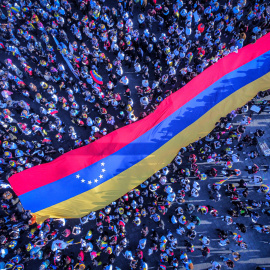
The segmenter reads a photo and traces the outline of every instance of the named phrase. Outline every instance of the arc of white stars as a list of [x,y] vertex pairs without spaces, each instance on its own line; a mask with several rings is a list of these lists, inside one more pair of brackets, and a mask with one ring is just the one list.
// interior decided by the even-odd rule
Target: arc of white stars
[[105,172],[107,170],[103,169],[102,168],[102,172]]
[[79,179],[80,177],[79,173],[78,175],[77,173],[76,178]]
[[94,182],[97,183],[98,181],[98,179],[95,179]]
[[102,161],[101,166],[104,166],[106,164],[103,162]]
[[101,180],[103,177],[103,175],[100,174],[99,177]]
[[88,181],[88,184],[91,185],[93,183],[90,181]]
[[82,179],[81,182],[84,183],[85,181],[85,179]]

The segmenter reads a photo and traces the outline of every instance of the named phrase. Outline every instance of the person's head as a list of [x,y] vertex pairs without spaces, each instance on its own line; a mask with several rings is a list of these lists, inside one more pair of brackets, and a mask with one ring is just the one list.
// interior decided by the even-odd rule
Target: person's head
[[229,268],[233,268],[234,266],[234,262],[230,260],[226,261],[226,263]]

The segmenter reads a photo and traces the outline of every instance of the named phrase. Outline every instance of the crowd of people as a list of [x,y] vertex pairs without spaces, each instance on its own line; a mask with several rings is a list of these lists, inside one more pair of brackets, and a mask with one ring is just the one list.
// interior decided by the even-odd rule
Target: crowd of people
[[[258,0],[219,1],[213,0],[170,1],[124,0],[113,1],[97,0],[43,0],[34,2],[30,0],[3,0],[0,4],[0,85],[1,89],[0,106],[0,135],[1,145],[0,170],[1,178],[0,259],[0,269],[85,269],[119,269],[117,265],[123,269],[148,269],[148,265],[158,270],[168,267],[194,269],[190,254],[195,251],[195,242],[201,242],[200,254],[211,264],[211,269],[221,269],[222,264],[231,270],[241,257],[241,249],[248,249],[248,241],[243,234],[248,230],[255,229],[258,233],[269,234],[270,228],[265,224],[257,222],[261,215],[270,215],[269,203],[270,197],[269,188],[257,174],[259,170],[268,170],[267,166],[261,168],[255,164],[246,168],[249,177],[240,180],[241,170],[236,168],[239,161],[238,151],[243,152],[250,146],[252,150],[246,153],[246,159],[256,160],[259,153],[253,147],[264,133],[260,128],[251,136],[244,131],[252,119],[248,116],[249,106],[237,109],[221,120],[207,137],[182,149],[172,163],[158,172],[138,187],[110,205],[79,220],[49,219],[39,225],[29,210],[23,208],[7,181],[12,175],[42,163],[49,162],[69,150],[89,144],[114,130],[143,118],[154,111],[162,100],[183,86],[209,66],[230,53],[237,53],[243,46],[252,43],[269,31],[270,7],[268,1]],[[210,260],[210,237],[196,232],[204,215],[224,219],[224,227],[216,232],[221,247],[236,243],[230,254]],[[204,180],[217,177],[235,178],[238,183],[224,182],[208,183],[209,201],[206,205],[194,205],[191,200],[198,197]],[[213,205],[220,200],[228,200],[228,196],[231,203],[226,215],[221,216]],[[250,187],[255,187],[260,199],[254,200],[249,198]],[[237,128],[232,123],[237,114],[244,114]],[[237,221],[238,216],[247,217],[248,225]],[[136,244],[133,240],[139,231],[141,236]],[[203,168],[201,162],[207,162],[211,167]],[[186,247],[179,250],[178,246],[181,241]],[[122,255],[126,258],[120,261]]]

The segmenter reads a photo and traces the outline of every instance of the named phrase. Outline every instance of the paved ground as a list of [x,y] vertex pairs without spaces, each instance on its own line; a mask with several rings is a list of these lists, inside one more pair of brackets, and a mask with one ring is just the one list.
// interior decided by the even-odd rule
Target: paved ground
[[[241,250],[232,239],[230,245],[223,247],[218,245],[218,239],[215,229],[222,228],[225,230],[229,230],[233,232],[237,232],[236,225],[227,226],[220,218],[215,218],[208,215],[203,218],[202,223],[198,228],[198,234],[203,233],[208,235],[211,239],[210,250],[211,248],[211,256],[205,262],[199,251],[196,252],[189,257],[193,259],[195,265],[194,269],[205,269],[210,266],[209,262],[212,260],[220,261],[219,256],[222,255],[231,254],[231,249],[239,251],[242,257],[239,261],[235,263],[235,269],[254,269],[258,265],[265,267],[270,270],[270,260],[269,253],[270,249],[269,240],[269,236],[260,234],[250,228],[248,230],[245,234],[241,234],[248,246],[248,250]],[[209,204],[216,208],[219,211],[220,215],[225,215],[231,204],[229,198],[223,196],[220,202],[209,202],[207,191],[207,184],[210,183],[216,182],[216,179],[210,179],[205,182],[200,182],[202,191],[200,193],[198,200],[191,199],[193,202],[199,204]],[[245,160],[248,156],[242,153],[251,151],[255,147],[247,147],[241,153],[241,159],[239,163],[234,164],[234,168],[239,168],[242,172],[242,176],[232,178],[227,181],[234,183],[238,182],[242,178],[248,181],[248,173],[244,171],[245,167],[253,164],[253,161],[262,168],[262,165],[269,164],[270,157],[265,157],[262,155],[252,161],[251,159]],[[270,139],[269,124],[269,108],[266,108],[265,111],[260,114],[253,113],[253,120],[246,130],[245,134],[252,134],[259,128],[265,130],[266,134],[263,137],[269,145]],[[250,193],[247,199],[265,200],[263,195],[258,193],[254,190],[254,186],[250,185],[248,186]],[[248,225],[253,225],[249,217],[240,217],[233,220]],[[265,183],[270,184],[270,173],[268,172],[259,171],[258,174],[263,177]],[[261,216],[258,223],[268,225],[270,224],[269,217],[268,217],[260,212]],[[235,118],[236,122],[241,121],[242,117],[240,115]],[[200,248],[198,239],[194,242],[197,243],[196,247]],[[224,195],[225,185],[224,183],[222,190]],[[212,167],[208,165],[202,165],[206,167]],[[183,248],[182,244],[179,248]]]

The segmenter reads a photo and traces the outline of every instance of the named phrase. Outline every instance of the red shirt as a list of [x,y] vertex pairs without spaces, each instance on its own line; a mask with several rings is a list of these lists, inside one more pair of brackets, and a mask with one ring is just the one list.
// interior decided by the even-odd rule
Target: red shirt
[[201,34],[202,32],[203,34],[205,27],[203,23],[202,23],[198,25],[198,30]]

